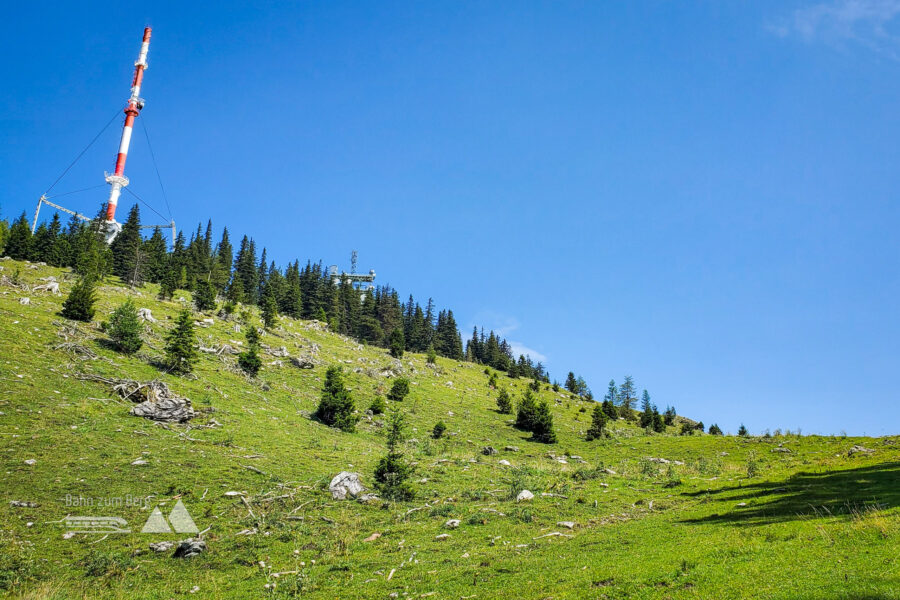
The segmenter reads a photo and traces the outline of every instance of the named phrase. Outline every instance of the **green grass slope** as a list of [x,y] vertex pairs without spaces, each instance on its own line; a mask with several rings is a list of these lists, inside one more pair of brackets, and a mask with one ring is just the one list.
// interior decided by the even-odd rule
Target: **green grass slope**
[[[262,343],[298,356],[314,355],[321,364],[313,369],[297,369],[288,358],[263,354],[264,368],[255,381],[239,373],[233,356],[202,355],[194,377],[173,377],[153,366],[162,356],[163,336],[183,302],[157,300],[155,285],[135,292],[109,281],[99,290],[98,319],[130,296],[160,321],[146,326],[145,347],[133,358],[110,351],[98,326],[67,322],[56,314],[74,280],[58,269],[3,260],[3,276],[19,270],[27,286],[51,274],[61,279],[62,297],[0,285],[0,593],[17,598],[290,598],[900,598],[900,439],[797,436],[741,438],[647,434],[622,421],[612,424],[612,438],[585,443],[591,406],[545,387],[538,394],[551,402],[559,444],[537,445],[511,426],[512,416],[499,414],[482,367],[439,358],[433,369],[422,355],[407,355],[398,363],[385,352],[327,332],[319,323],[281,319],[276,331],[263,335]],[[310,421],[328,364],[342,364],[360,412],[391,384],[381,371],[399,367],[412,380],[411,395],[401,404],[409,423],[406,455],[415,465],[415,501],[393,504],[332,500],[326,485],[338,471],[357,471],[371,487],[373,467],[384,451],[383,417],[363,418],[352,435]],[[129,414],[130,402],[119,400],[105,384],[77,378],[84,373],[115,378],[162,379],[176,392],[190,398],[198,414],[189,424],[162,426]],[[208,543],[208,552],[186,560],[148,550],[149,542],[184,539],[188,535],[139,533],[155,505],[166,515],[180,498]],[[117,516],[128,522],[129,534],[67,536],[59,521],[67,516]],[[198,329],[200,341],[210,348],[245,338],[217,316],[211,326]],[[445,440],[428,439],[433,425],[441,419],[449,429]],[[528,382],[501,377],[516,400]],[[514,494],[527,487],[536,497],[517,505]],[[855,443],[874,451],[848,456]],[[492,457],[480,453],[489,444],[501,451]],[[77,498],[93,499],[93,506],[74,506]],[[444,527],[449,518],[462,521],[458,529]],[[134,506],[125,500],[150,497]]]

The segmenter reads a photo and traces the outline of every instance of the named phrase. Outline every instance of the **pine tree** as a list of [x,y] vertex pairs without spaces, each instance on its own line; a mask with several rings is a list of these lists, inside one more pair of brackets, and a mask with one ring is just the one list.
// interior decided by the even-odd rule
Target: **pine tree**
[[252,377],[257,375],[262,365],[262,362],[259,356],[259,335],[255,326],[250,324],[247,329],[246,337],[248,345],[247,350],[239,354],[238,361],[239,367]]
[[553,425],[553,419],[548,402],[544,400],[537,404],[535,412],[532,421],[531,432],[532,430],[532,440],[541,443],[556,443],[557,439]]
[[278,310],[277,303],[273,294],[270,290],[265,295],[261,303],[261,315],[266,329],[271,330],[277,323]]
[[378,463],[374,471],[374,478],[380,494],[386,499],[394,501],[402,501],[411,500],[414,496],[414,492],[407,480],[412,475],[413,469],[406,462],[402,453],[402,444],[405,438],[404,432],[405,424],[403,414],[397,409],[391,411],[387,426],[387,433],[386,437],[387,453]]
[[585,441],[591,441],[603,437],[605,433],[605,429],[608,417],[602,405],[598,404],[594,408],[592,415],[592,423],[586,434]]
[[191,372],[198,358],[193,321],[189,310],[185,309],[179,313],[174,327],[166,336],[167,343],[165,349],[166,354],[165,363],[166,369],[176,375],[183,375]]
[[403,356],[405,349],[405,341],[402,329],[397,328],[393,330],[390,336],[390,355],[395,358],[400,358]]
[[409,379],[400,376],[393,381],[391,389],[387,395],[387,399],[394,401],[403,401],[409,393]]
[[324,424],[338,428],[345,432],[354,432],[357,419],[353,414],[354,410],[354,403],[349,391],[344,385],[342,369],[338,366],[330,366],[327,370],[320,402],[316,411],[313,416]]
[[635,395],[636,391],[632,376],[625,376],[625,380],[621,385],[619,391],[619,397],[622,407],[626,410],[629,415],[634,406],[634,403],[636,399]]
[[537,404],[533,395],[530,389],[526,389],[525,393],[518,406],[515,427],[525,431],[532,431],[537,409]]
[[663,417],[659,412],[656,406],[652,406],[652,426],[653,430],[657,433],[664,433],[666,429],[665,421]]
[[608,390],[605,396],[604,395],[604,400],[608,401],[615,406],[618,402],[618,389],[616,384],[614,380],[610,380],[608,386]]
[[110,245],[113,259],[112,266],[112,273],[123,281],[134,284],[136,279],[140,280],[140,277],[135,278],[135,271],[139,276],[140,262],[139,253],[142,246],[142,239],[140,231],[140,212],[138,204],[133,204],[126,220],[122,225],[122,229]]
[[88,322],[92,320],[95,313],[94,303],[96,302],[94,278],[89,275],[82,277],[72,288],[64,303],[61,311],[61,315],[66,318],[79,321]]
[[570,371],[568,374],[564,385],[565,389],[574,394],[578,393],[577,381],[574,373]]
[[4,254],[16,260],[28,260],[31,255],[32,233],[24,210],[19,218],[13,223],[9,230],[4,250]]
[[167,267],[168,259],[166,242],[161,230],[159,227],[155,227],[150,238],[143,242],[142,250],[143,254],[143,273],[146,280],[152,283],[160,283],[167,274]]
[[674,420],[676,416],[676,412],[674,407],[667,407],[663,415],[664,417],[664,422],[666,426],[670,426],[674,424]]
[[198,280],[192,295],[194,304],[197,310],[201,312],[213,311],[216,307],[215,292],[213,286],[209,281],[203,280]]
[[509,394],[505,388],[502,388],[499,393],[496,401],[498,409],[501,414],[512,414],[512,402]]
[[132,300],[128,299],[111,314],[109,321],[106,325],[105,330],[119,350],[125,354],[131,355],[138,351],[143,343],[140,335],[142,328],[137,309]]

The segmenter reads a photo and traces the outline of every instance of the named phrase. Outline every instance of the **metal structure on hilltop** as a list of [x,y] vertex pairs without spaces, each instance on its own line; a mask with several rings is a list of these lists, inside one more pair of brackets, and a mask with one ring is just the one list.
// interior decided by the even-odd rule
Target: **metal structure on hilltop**
[[[131,95],[124,110],[126,117],[124,123],[113,174],[104,173],[106,183],[111,186],[106,206],[105,219],[102,223],[103,231],[107,243],[111,243],[121,230],[122,226],[115,219],[116,210],[121,191],[129,185],[129,179],[123,174],[133,131],[134,123],[145,103],[140,94],[144,72],[148,66],[147,59],[152,28],[145,27],[138,59],[134,64],[135,68],[131,89]],[[41,207],[45,204],[84,221],[92,221],[93,219],[49,200],[48,193],[97,139],[109,125],[109,122],[87,147],[82,151],[57,180],[39,199],[34,216],[31,233],[35,232]],[[141,229],[170,228],[173,247],[175,242],[176,232],[174,219],[167,223],[159,225],[142,225]],[[138,196],[131,192],[137,198],[143,202]]]
[[351,254],[351,269],[350,273],[344,272],[339,273],[337,265],[331,265],[329,268],[329,275],[333,284],[337,286],[343,283],[353,286],[360,294],[360,298],[363,299],[368,291],[374,290],[373,282],[376,276],[375,270],[371,270],[366,274],[362,274],[356,273],[358,258],[357,250],[353,250]]

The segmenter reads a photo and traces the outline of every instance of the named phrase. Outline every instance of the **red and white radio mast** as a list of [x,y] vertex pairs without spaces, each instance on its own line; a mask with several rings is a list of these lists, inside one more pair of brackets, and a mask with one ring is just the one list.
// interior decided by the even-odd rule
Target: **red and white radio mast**
[[147,67],[147,58],[151,33],[151,27],[145,27],[139,56],[135,64],[135,70],[131,90],[131,95],[124,111],[126,116],[116,161],[114,174],[106,174],[106,182],[111,185],[106,214],[106,234],[109,242],[121,231],[121,225],[115,221],[115,213],[122,187],[128,186],[129,180],[123,175],[135,119],[139,114],[144,105],[144,100],[140,96],[141,87],[144,71]]

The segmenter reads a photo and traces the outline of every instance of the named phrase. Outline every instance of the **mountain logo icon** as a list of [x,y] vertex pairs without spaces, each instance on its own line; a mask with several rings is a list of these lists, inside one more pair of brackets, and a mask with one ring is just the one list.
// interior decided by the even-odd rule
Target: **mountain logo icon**
[[169,515],[168,522],[157,505],[152,512],[141,531],[143,533],[186,533],[198,533],[199,530],[193,520],[180,498]]

